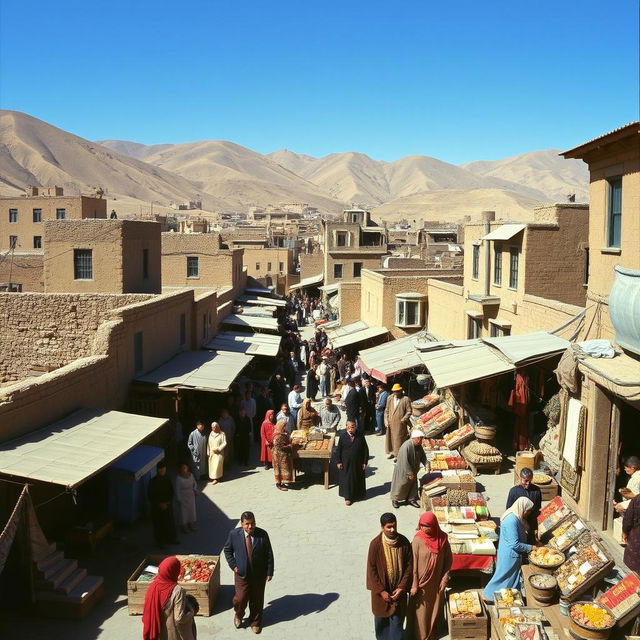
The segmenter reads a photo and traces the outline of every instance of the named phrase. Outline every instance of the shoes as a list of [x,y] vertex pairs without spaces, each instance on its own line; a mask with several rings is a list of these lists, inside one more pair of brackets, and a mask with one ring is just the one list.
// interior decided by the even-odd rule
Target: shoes
[[209,482],[214,485],[218,483],[218,480],[216,479],[212,480]]
[[387,454],[387,459],[394,459],[395,457],[392,453],[388,455]]
[[420,504],[416,501],[418,500],[412,500],[408,502],[410,505],[416,508],[420,508]]
[[260,634],[261,632],[261,627],[259,626],[251,626],[251,631],[255,634]]
[[288,488],[283,485],[276,485],[277,488],[282,491],[288,491]]
[[346,506],[350,506],[352,505],[352,501],[348,500],[345,500],[345,504]]
[[234,626],[236,629],[240,629],[242,626],[242,620],[239,616],[235,615],[233,620]]
[[394,500],[391,501],[393,509],[398,509],[400,505],[398,501]]

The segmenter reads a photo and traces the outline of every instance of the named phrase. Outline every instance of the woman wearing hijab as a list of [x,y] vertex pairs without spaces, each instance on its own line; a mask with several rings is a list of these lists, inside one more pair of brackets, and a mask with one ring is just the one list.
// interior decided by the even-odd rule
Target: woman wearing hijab
[[415,633],[416,640],[431,640],[434,636],[437,621],[441,611],[444,595],[444,591],[447,585],[452,562],[452,554],[447,535],[441,530],[438,521],[433,512],[426,512],[420,517],[416,534],[412,542],[413,558],[413,581],[411,591]]
[[143,640],[196,640],[196,630],[194,618],[195,612],[189,605],[186,591],[177,584],[180,571],[180,562],[174,555],[163,560],[158,567],[158,573],[151,583],[145,595],[142,620],[143,624]]
[[489,602],[494,602],[494,593],[503,588],[520,588],[521,574],[522,554],[531,552],[533,546],[525,542],[527,534],[527,519],[535,504],[527,497],[519,497],[509,509],[502,515],[496,567],[493,575],[483,592],[484,599]]
[[289,436],[286,432],[286,421],[278,421],[273,428],[273,442],[272,451],[273,465],[276,487],[280,490],[285,491],[289,490],[285,484],[294,482],[293,457],[293,445]]
[[308,430],[320,423],[320,417],[317,411],[312,405],[312,400],[309,398],[304,399],[301,407],[298,412],[297,421],[297,428],[300,429]]
[[218,422],[212,422],[207,447],[208,463],[210,482],[215,485],[222,479],[224,464],[224,451],[227,445],[226,434],[222,431]]
[[272,465],[272,448],[274,432],[275,416],[275,411],[271,409],[266,411],[264,419],[261,426],[260,432],[261,446],[260,461],[264,463],[266,469],[270,469]]

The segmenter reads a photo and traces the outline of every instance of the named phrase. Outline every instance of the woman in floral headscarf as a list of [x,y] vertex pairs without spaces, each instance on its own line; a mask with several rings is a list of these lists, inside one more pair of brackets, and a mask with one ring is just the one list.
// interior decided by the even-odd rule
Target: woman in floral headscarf
[[410,607],[414,618],[415,636],[416,640],[429,640],[434,637],[437,622],[442,608],[444,593],[447,584],[452,563],[452,554],[447,535],[441,530],[438,521],[433,512],[426,512],[420,517],[416,533],[412,542],[413,558],[413,581],[411,591],[412,598]]

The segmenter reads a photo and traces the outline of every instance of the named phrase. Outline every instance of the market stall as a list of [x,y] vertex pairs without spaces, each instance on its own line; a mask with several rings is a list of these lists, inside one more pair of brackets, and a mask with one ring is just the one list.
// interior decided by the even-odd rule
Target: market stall
[[329,490],[329,473],[330,463],[333,453],[335,434],[333,433],[326,434],[321,431],[312,432],[308,433],[303,430],[292,431],[291,437],[292,441],[300,446],[296,450],[296,457],[302,459],[310,459],[321,460],[323,464],[324,488]]

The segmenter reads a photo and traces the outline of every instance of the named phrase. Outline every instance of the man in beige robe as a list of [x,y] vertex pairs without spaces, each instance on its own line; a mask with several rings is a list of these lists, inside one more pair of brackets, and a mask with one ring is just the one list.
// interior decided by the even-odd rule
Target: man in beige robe
[[396,458],[400,447],[408,438],[408,428],[412,409],[410,399],[404,395],[402,386],[396,383],[392,388],[392,395],[387,401],[384,416],[384,423],[386,428],[385,441],[385,451],[388,455],[389,459]]

